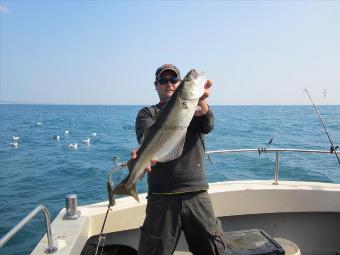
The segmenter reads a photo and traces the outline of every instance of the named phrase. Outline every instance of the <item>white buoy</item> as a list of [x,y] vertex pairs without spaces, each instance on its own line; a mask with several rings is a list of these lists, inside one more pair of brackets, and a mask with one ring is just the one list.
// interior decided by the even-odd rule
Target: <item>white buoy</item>
[[69,134],[69,131],[67,130],[65,130],[65,134]]
[[41,126],[43,124],[41,122],[37,122],[37,126]]
[[98,134],[94,132],[93,131],[91,135],[94,137],[98,136],[96,135]]
[[13,138],[13,141],[18,141],[19,139],[19,137],[17,136],[13,136],[12,140]]

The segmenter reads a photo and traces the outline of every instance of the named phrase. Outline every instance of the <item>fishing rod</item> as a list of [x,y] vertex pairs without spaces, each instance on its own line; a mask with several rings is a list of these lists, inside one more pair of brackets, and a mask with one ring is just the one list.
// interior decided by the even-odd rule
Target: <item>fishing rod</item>
[[336,150],[337,150],[338,146],[334,146],[334,145],[326,128],[320,114],[313,101],[307,89],[305,89],[305,91],[311,102],[316,112],[323,127],[326,133],[328,138],[331,145],[330,152],[332,153],[334,152],[337,158],[339,164],[340,164],[340,160]]

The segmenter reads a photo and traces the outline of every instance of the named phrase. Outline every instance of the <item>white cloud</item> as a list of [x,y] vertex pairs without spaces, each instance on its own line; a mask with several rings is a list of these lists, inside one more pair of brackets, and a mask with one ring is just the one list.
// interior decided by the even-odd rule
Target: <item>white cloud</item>
[[0,5],[0,13],[7,13],[8,12],[8,8],[6,6]]

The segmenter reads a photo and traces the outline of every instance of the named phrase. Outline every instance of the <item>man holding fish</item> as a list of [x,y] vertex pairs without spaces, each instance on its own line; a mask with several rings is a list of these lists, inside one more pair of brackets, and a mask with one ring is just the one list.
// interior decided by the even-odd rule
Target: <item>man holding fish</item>
[[143,175],[145,168],[148,173],[148,199],[144,224],[141,228],[141,235],[138,254],[143,255],[160,255],[173,254],[179,239],[182,229],[184,233],[190,250],[193,254],[212,255],[224,253],[225,246],[223,238],[223,231],[220,221],[215,217],[210,199],[207,191],[208,187],[204,167],[204,134],[208,133],[213,129],[214,123],[213,113],[209,108],[207,101],[213,83],[195,70],[191,70],[182,81],[178,68],[171,64],[164,64],[156,70],[154,85],[160,100],[159,104],[149,107],[145,107],[139,111],[136,121],[136,133],[138,142],[140,146],[138,150],[132,152],[129,164],[130,175],[114,190],[115,194],[128,194],[134,196],[138,201],[138,195],[135,189],[135,182]]

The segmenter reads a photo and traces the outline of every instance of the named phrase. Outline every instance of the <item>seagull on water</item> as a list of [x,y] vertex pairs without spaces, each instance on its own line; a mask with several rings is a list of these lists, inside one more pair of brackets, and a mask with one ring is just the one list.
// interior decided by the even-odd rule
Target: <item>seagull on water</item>
[[78,148],[78,144],[76,143],[73,144],[74,143],[69,144],[68,147],[72,150],[76,150]]
[[13,138],[13,141],[18,141],[19,139],[19,137],[17,136],[13,136],[12,140]]
[[87,139],[83,139],[83,143],[87,144],[88,146],[90,143],[90,138],[85,138]]
[[53,138],[53,140],[59,141],[60,140],[60,136],[58,135],[54,135]]
[[17,141],[13,141],[15,142],[11,142],[10,145],[17,148],[19,144],[18,143]]

